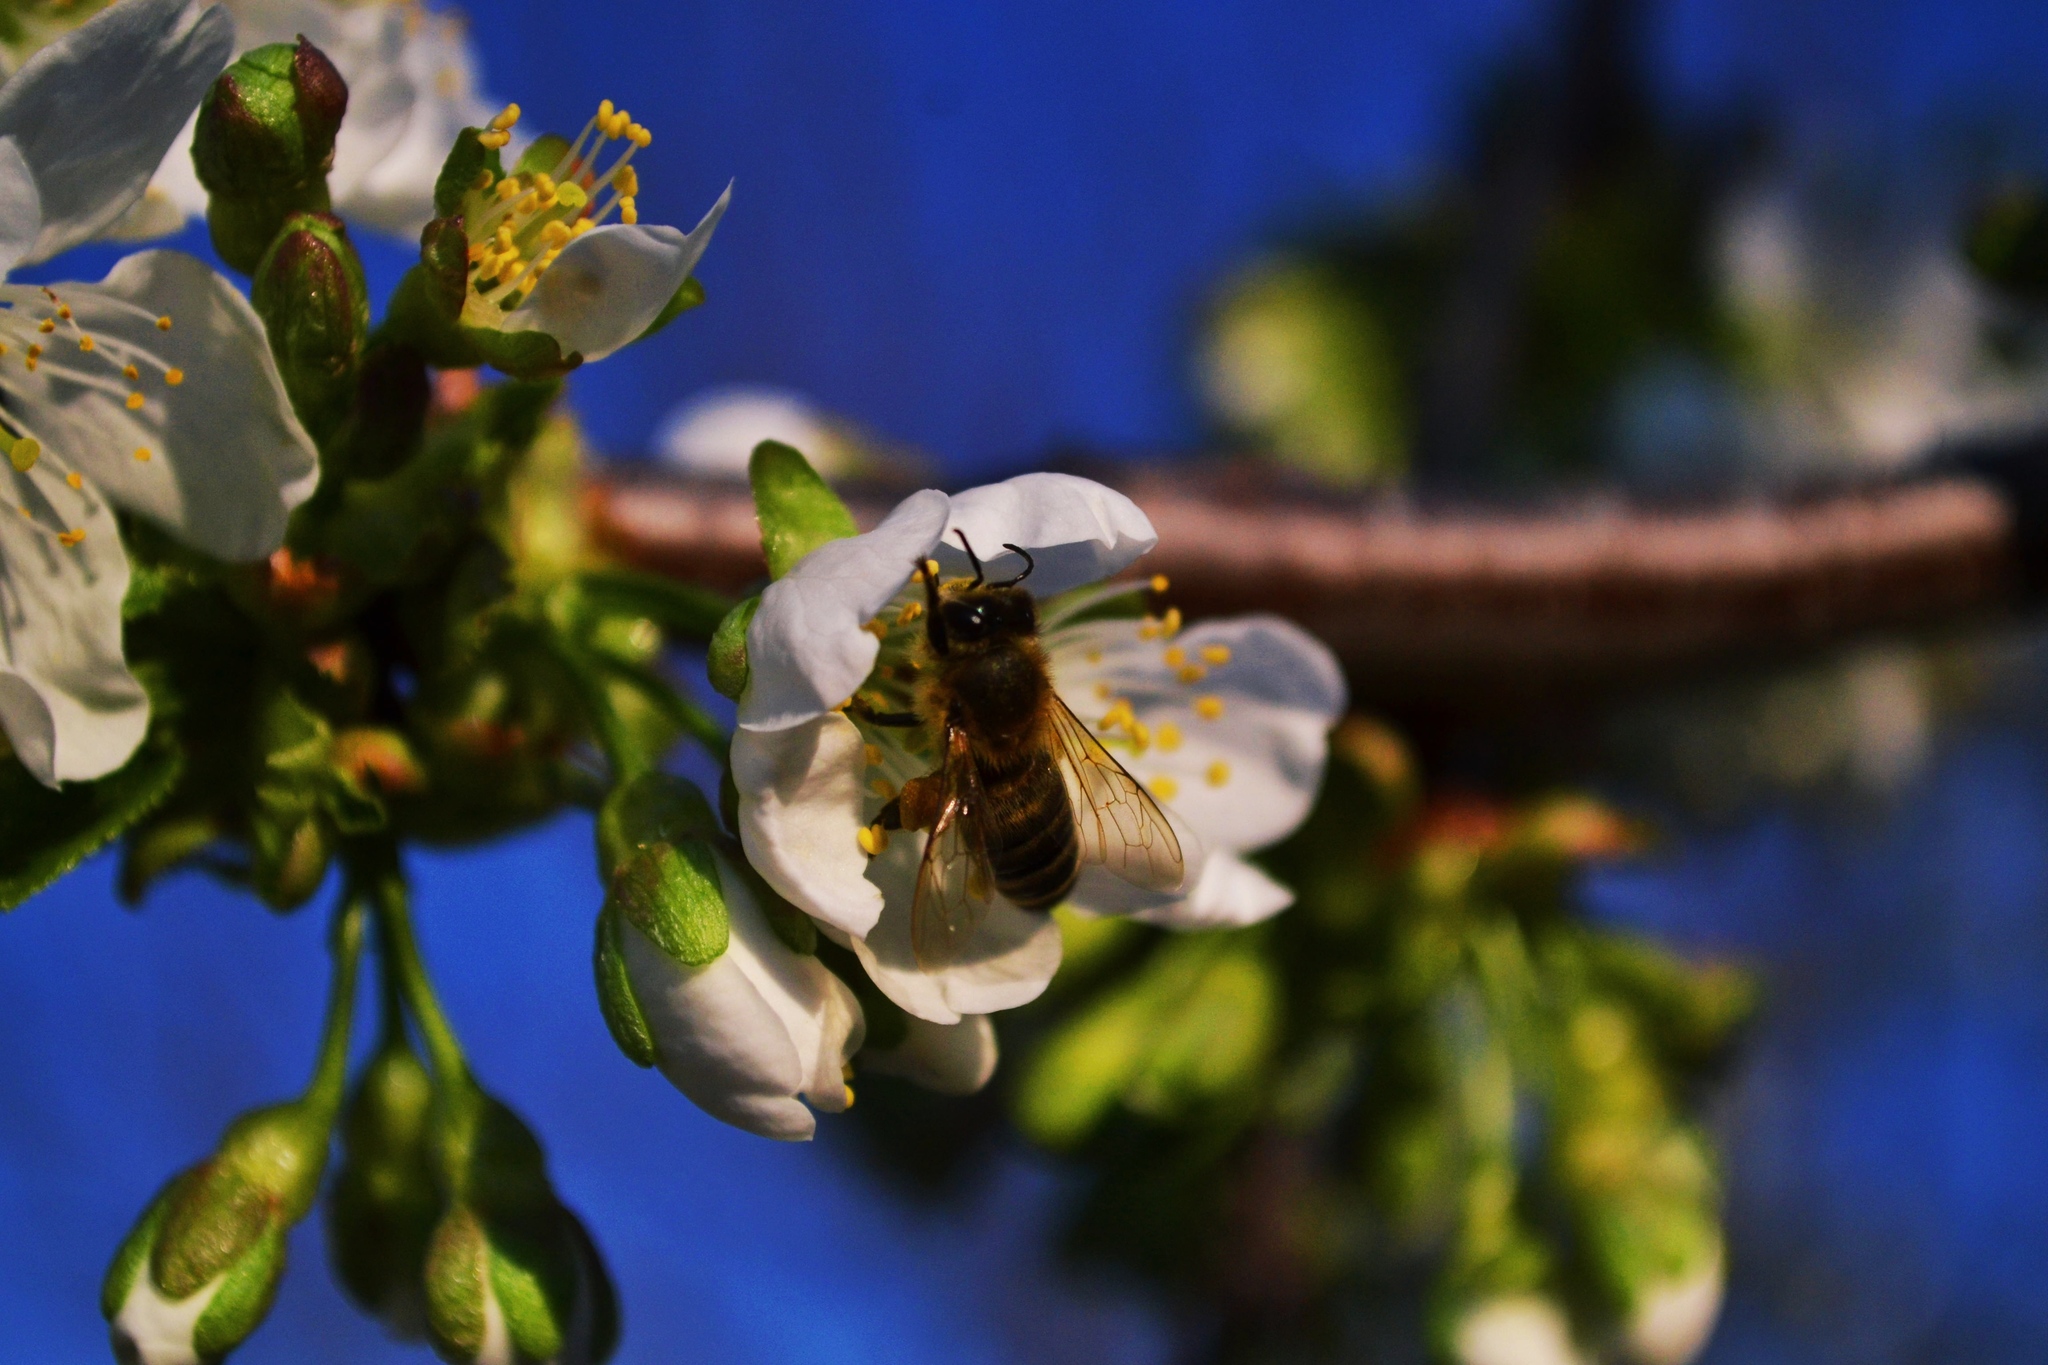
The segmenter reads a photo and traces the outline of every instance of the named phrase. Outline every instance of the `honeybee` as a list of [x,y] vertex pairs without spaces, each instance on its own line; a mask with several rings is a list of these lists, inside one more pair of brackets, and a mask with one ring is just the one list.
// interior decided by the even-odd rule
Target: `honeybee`
[[997,894],[1023,910],[1048,911],[1071,893],[1084,864],[1102,864],[1136,885],[1169,892],[1185,878],[1181,845],[1157,803],[1058,697],[1039,641],[1037,603],[1023,584],[1036,567],[1028,551],[1004,544],[1024,559],[1024,571],[1004,583],[987,583],[980,560],[963,533],[959,537],[976,575],[970,583],[941,585],[931,560],[917,564],[925,595],[923,681],[915,712],[879,713],[862,707],[857,713],[871,724],[926,727],[938,740],[939,768],[907,782],[877,818],[882,829],[929,831],[916,882],[912,911],[912,946],[920,965],[930,968],[952,961]]

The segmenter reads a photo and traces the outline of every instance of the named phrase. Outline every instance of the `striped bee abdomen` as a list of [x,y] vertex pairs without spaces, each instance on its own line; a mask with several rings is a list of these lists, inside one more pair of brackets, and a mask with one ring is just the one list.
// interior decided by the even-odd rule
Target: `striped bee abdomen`
[[1013,764],[977,763],[987,809],[988,852],[998,891],[1021,909],[1048,910],[1067,896],[1078,876],[1080,852],[1072,805],[1062,773],[1049,752],[1035,748],[1017,755]]

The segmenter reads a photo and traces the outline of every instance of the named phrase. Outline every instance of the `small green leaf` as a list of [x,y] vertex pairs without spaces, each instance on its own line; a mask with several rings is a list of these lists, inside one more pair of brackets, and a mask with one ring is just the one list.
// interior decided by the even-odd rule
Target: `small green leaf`
[[598,916],[593,965],[601,1013],[614,1040],[629,1060],[642,1067],[652,1067],[658,1059],[650,1028],[630,985],[619,939],[619,917],[615,910],[607,909]]
[[737,701],[744,693],[748,680],[747,631],[760,605],[760,596],[753,596],[733,607],[717,625],[711,637],[707,653],[707,675],[713,688],[727,698]]
[[12,910],[129,829],[163,802],[176,786],[184,770],[183,752],[170,742],[147,741],[126,766],[111,776],[88,783],[70,783],[55,791],[43,787],[17,761],[0,759],[0,911]]
[[858,534],[858,528],[846,506],[797,450],[779,442],[765,441],[755,447],[748,467],[762,538],[763,550],[772,578],[782,578],[804,557],[824,543]]
[[660,844],[641,850],[630,859],[613,882],[607,901],[669,957],[684,966],[704,966],[722,956],[729,942],[730,924],[716,857],[709,844],[693,839],[676,844]]
[[655,318],[634,341],[644,341],[663,329],[678,316],[702,304],[705,298],[704,289],[694,275],[686,278]]

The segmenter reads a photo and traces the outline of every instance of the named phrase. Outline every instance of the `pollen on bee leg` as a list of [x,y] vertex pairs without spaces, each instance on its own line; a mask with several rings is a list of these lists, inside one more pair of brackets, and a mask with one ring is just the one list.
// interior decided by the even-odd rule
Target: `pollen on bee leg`
[[1215,696],[1204,696],[1197,699],[1194,704],[1194,710],[1201,719],[1212,721],[1220,719],[1223,715],[1225,709],[1223,700]]
[[1210,786],[1221,787],[1229,781],[1231,774],[1230,766],[1224,761],[1219,759],[1211,763],[1205,771],[1205,777]]
[[889,832],[878,825],[869,825],[861,827],[857,834],[857,843],[864,853],[871,857],[878,856],[886,850],[889,844]]

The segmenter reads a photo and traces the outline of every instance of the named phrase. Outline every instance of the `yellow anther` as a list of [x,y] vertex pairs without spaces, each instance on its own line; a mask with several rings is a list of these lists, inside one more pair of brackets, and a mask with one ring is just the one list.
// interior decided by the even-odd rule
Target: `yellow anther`
[[173,327],[173,321],[171,316],[167,315],[162,315],[157,318],[156,325],[159,331],[168,332]]
[[27,349],[26,354],[28,361],[32,362],[40,358],[43,353],[43,347],[39,344],[31,344]]
[[509,132],[501,131],[487,131],[480,134],[478,138],[479,144],[487,149],[498,150],[509,144],[510,138]]
[[547,223],[542,233],[542,240],[551,247],[560,247],[571,239],[571,231],[567,225],[559,221]]
[[124,367],[123,372],[124,377],[131,383],[139,381],[140,377],[140,371],[138,367],[132,363]]
[[133,458],[138,462],[148,462],[152,457],[151,451],[146,447],[138,446],[133,453]]
[[871,825],[862,827],[857,834],[857,842],[864,853],[871,857],[878,856],[887,849],[889,841],[889,832],[880,827]]
[[54,320],[49,318],[45,318],[38,323],[38,331],[46,335],[54,332],[56,324]]
[[1230,780],[1231,772],[1229,765],[1224,761],[1219,759],[1211,763],[1205,771],[1205,779],[1211,786],[1220,787],[1226,784]]
[[885,640],[888,632],[887,626],[878,619],[872,619],[862,624],[860,628],[863,632],[869,633],[879,640]]
[[885,778],[877,777],[870,782],[870,788],[873,793],[885,801],[893,799],[897,794],[897,790],[892,783]]
[[1168,668],[1179,669],[1187,663],[1187,657],[1184,649],[1176,646],[1167,649],[1164,654],[1164,662]]
[[534,184],[539,193],[545,196],[554,194],[557,188],[556,183],[551,176],[544,172],[537,172],[534,177]]
[[479,192],[489,189],[493,179],[493,172],[488,168],[480,169],[472,183],[472,189]]
[[29,438],[21,438],[16,440],[10,452],[10,459],[12,466],[17,472],[28,473],[39,460],[41,452],[39,442]]
[[74,490],[82,489],[83,483],[81,474],[76,471],[72,471],[66,475],[65,481],[68,487]]
[[584,218],[577,221],[572,229],[572,239],[579,237],[592,230],[596,225],[588,218]]
[[172,367],[165,370],[164,380],[167,385],[174,387],[181,385],[185,377],[184,373],[180,368]]
[[898,626],[907,625],[917,620],[923,615],[924,607],[922,603],[913,601],[905,605],[896,617]]
[[1163,723],[1156,732],[1156,743],[1163,752],[1174,752],[1180,747],[1182,740],[1181,732],[1177,726],[1171,723]]
[[863,751],[865,763],[869,766],[878,766],[882,761],[883,755],[879,746],[872,744],[866,744]]
[[615,112],[615,107],[612,101],[606,99],[600,102],[596,118],[596,122],[601,129],[609,124]]
[[495,197],[501,202],[509,200],[517,196],[521,190],[521,186],[518,176],[508,176],[498,182],[494,192]]
[[72,319],[73,313],[68,305],[60,304],[57,310],[57,316],[62,319],[67,321]]
[[1207,669],[1200,664],[1190,664],[1178,670],[1177,676],[1182,683],[1192,685],[1203,681],[1207,675]]
[[33,520],[32,514],[26,506],[18,506],[17,511],[24,520]]
[[514,212],[519,215],[530,215],[537,211],[540,206],[540,197],[537,193],[529,191],[519,202],[515,207]]
[[518,123],[523,112],[517,103],[509,103],[489,124],[490,130],[500,132],[510,129]]
[[471,243],[468,250],[468,258],[472,264],[479,264],[491,254],[492,248],[488,241]]
[[89,354],[95,350],[96,343],[90,335],[85,335],[80,338],[79,343],[79,348],[81,352]]
[[1217,644],[1213,644],[1202,647],[1200,654],[1203,661],[1212,666],[1219,667],[1226,665],[1231,661],[1232,652],[1228,646]]
[[514,234],[510,224],[502,224],[497,230],[495,238],[499,252],[514,251]]
[[1178,792],[1177,782],[1171,776],[1161,775],[1152,779],[1149,785],[1154,796],[1161,800],[1170,801],[1174,800]]
[[74,548],[86,538],[86,533],[84,529],[78,528],[59,533],[57,537],[58,541],[67,548]]
[[1205,696],[1195,700],[1193,709],[1201,719],[1212,721],[1220,719],[1223,715],[1225,709],[1223,699],[1213,696]]
[[1152,592],[1156,594],[1162,594],[1166,592],[1170,585],[1168,577],[1162,574],[1152,576],[1149,586]]
[[129,394],[125,403],[126,408],[132,411],[141,409],[146,401],[142,392],[136,391]]
[[844,1094],[844,1107],[849,1110],[853,1107],[856,1101],[856,1097],[855,1092],[852,1086],[843,1084]]
[[620,201],[619,209],[621,222],[626,225],[634,225],[638,223],[639,219],[636,206],[632,198],[625,198]]
[[630,166],[625,166],[618,169],[613,178],[613,184],[622,196],[632,196],[637,195],[639,187],[636,169]]
[[1170,639],[1180,631],[1183,623],[1181,610],[1177,607],[1170,607],[1166,612],[1161,623],[1161,634],[1162,638]]

